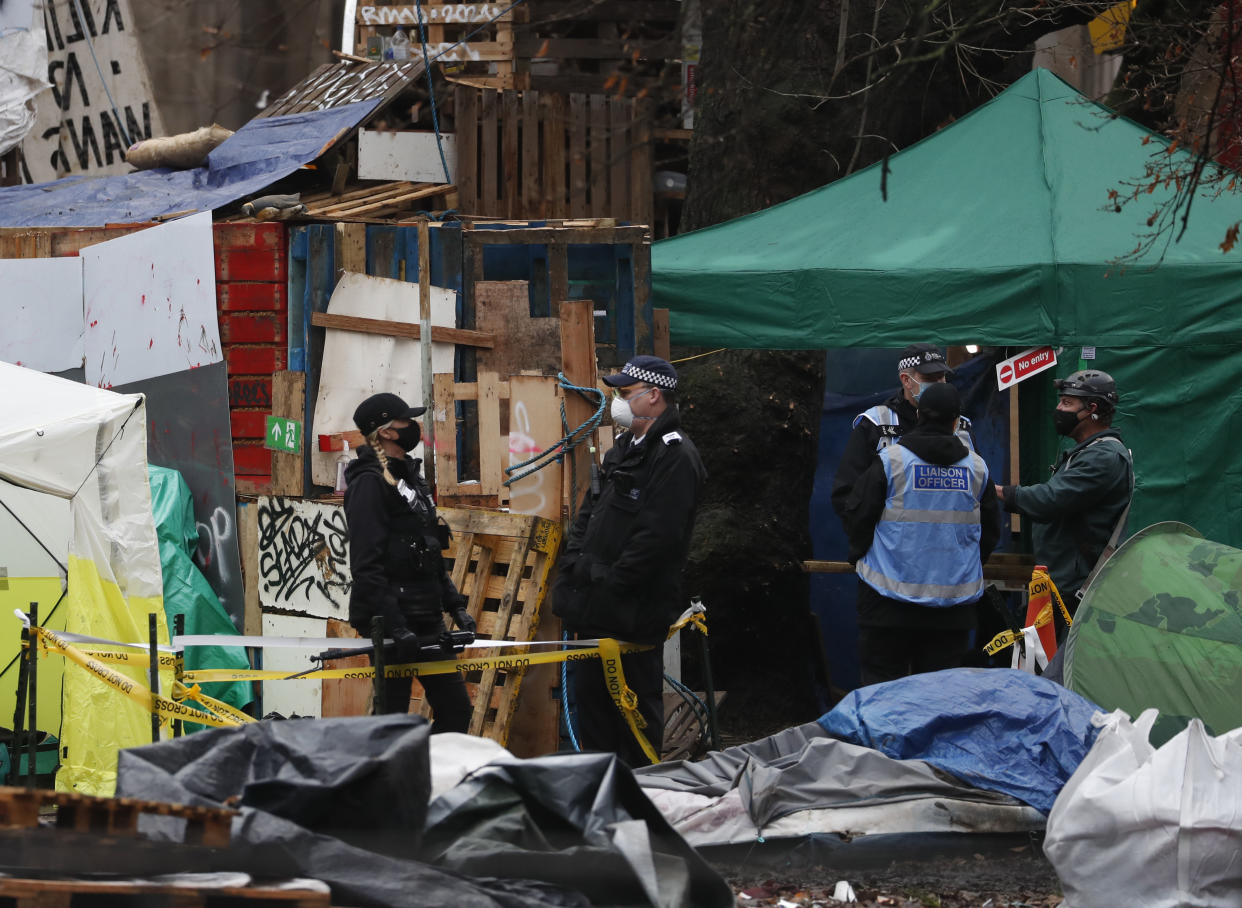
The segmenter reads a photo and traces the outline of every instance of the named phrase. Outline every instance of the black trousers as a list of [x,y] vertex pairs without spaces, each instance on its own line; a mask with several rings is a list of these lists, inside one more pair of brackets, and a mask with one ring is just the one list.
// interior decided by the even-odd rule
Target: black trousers
[[[614,752],[630,767],[650,765],[650,761],[638,743],[626,720],[615,704],[606,685],[603,660],[591,659],[574,662],[570,665],[576,705],[575,730],[583,750]],[[664,721],[663,694],[663,645],[657,645],[651,650],[621,655],[621,663],[627,686],[637,695],[639,711],[648,724],[643,732],[658,756],[662,748]]]
[[[455,671],[447,673],[420,676],[419,679],[433,714],[432,734],[447,732],[468,733],[473,708],[461,674]],[[409,713],[412,696],[412,678],[384,678],[384,713]],[[411,631],[420,636],[434,634],[445,629],[442,619],[437,616],[433,618],[406,618]],[[422,661],[433,661],[441,657],[431,653]]]
[[960,667],[969,647],[970,629],[909,628],[895,627],[861,626],[859,630],[859,655],[862,686],[889,681],[915,674]]

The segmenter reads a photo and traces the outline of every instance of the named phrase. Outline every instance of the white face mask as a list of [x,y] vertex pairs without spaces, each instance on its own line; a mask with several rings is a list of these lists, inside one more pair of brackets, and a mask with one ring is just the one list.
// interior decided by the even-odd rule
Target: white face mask
[[632,410],[628,401],[614,395],[610,407],[610,414],[613,422],[617,425],[625,429],[630,429],[633,423],[634,415]]

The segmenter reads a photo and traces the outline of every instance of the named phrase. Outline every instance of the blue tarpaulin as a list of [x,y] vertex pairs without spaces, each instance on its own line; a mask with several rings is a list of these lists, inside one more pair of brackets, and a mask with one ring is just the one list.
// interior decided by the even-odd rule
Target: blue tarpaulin
[[360,124],[383,100],[378,98],[323,110],[252,120],[210,153],[205,166],[188,170],[157,169],[106,177],[70,177],[46,183],[0,189],[0,227],[70,226],[100,226],[105,224],[142,222],[177,213],[213,210],[264,189],[319,156],[346,132]]
[[891,758],[922,760],[979,788],[1006,793],[1046,813],[1095,740],[1098,731],[1090,719],[1100,708],[1085,698],[1053,682],[1019,670],[961,668],[917,675],[855,690],[818,722],[830,736],[878,750]]

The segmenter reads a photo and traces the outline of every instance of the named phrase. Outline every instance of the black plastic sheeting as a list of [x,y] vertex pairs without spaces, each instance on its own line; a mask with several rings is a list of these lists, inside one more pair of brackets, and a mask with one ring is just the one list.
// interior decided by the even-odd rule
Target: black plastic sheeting
[[[173,740],[120,752],[116,795],[202,806],[240,808],[241,815],[233,825],[232,849],[259,847],[284,854],[298,875],[319,879],[331,885],[334,901],[358,905],[397,906],[453,905],[474,908],[534,908],[589,905],[581,894],[526,880],[474,879],[415,861],[430,790],[427,739],[430,726],[420,716],[393,716],[305,721],[266,721],[230,729],[214,729]],[[148,836],[180,841],[178,822],[159,818],[141,829]]]
[[[733,906],[734,896],[725,881],[676,833],[642,791],[627,767],[612,755],[562,755],[485,765],[429,806],[428,723],[418,716],[391,715],[363,718],[260,722],[238,728],[214,729],[178,739],[123,751],[119,757],[117,795],[203,806],[230,806],[242,811],[233,826],[232,849],[262,848],[284,858],[276,863],[330,884],[334,901],[358,905],[410,906],[445,905],[496,908],[603,905],[702,908]],[[144,817],[142,832],[169,840],[182,839],[177,820]]]
[[723,879],[677,834],[642,791],[627,766],[612,754],[567,754],[486,765],[431,804],[423,846],[423,855],[441,865],[465,873],[487,872],[532,878],[569,887],[586,894],[594,905],[642,905],[711,908],[736,905],[733,893]]

